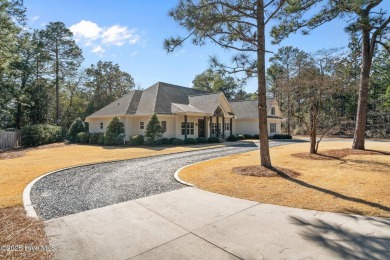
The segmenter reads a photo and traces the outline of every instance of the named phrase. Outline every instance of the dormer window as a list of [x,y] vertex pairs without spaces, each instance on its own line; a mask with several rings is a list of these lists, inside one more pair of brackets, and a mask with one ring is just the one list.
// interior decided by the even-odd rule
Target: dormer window
[[275,107],[271,107],[271,115],[275,115]]

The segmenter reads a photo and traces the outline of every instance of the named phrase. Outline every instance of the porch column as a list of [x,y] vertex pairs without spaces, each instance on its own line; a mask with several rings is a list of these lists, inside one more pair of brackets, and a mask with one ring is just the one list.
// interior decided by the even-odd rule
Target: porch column
[[232,118],[230,118],[230,135],[232,135],[232,122],[233,122]]
[[222,117],[222,130],[223,138],[225,138],[225,119],[226,118]]
[[185,126],[185,141],[187,138],[187,128],[188,130],[187,121],[187,115],[184,116]]
[[207,137],[207,118],[208,117],[204,116],[204,124],[203,122],[204,126],[204,133],[203,134],[206,139]]
[[217,137],[220,137],[218,136],[219,130],[219,117],[216,118],[217,120],[216,124],[217,123],[216,127]]
[[210,136],[209,137],[213,136],[212,135],[212,116],[210,116],[210,120],[209,127],[210,125],[210,130],[209,133],[210,131]]

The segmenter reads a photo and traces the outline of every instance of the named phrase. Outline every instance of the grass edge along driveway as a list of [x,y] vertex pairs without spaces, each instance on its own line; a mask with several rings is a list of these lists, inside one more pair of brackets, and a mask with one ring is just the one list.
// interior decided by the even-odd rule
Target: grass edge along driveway
[[[295,153],[307,152],[309,148],[309,143],[302,143],[270,148],[273,166],[282,167],[302,173],[294,181],[278,177],[265,177],[243,176],[231,172],[234,167],[259,164],[259,152],[257,151],[234,155],[196,164],[186,168],[180,172],[180,178],[202,189],[221,194],[260,202],[306,209],[373,216],[390,217],[390,190],[387,186],[390,182],[390,155],[351,155],[339,160],[316,160],[297,158],[291,155]],[[344,142],[324,142],[320,144],[320,153],[325,150],[349,148],[353,145],[350,141]],[[390,142],[366,142],[366,149],[390,152]]]
[[55,148],[28,151],[23,157],[3,160],[0,161],[0,208],[3,208],[22,205],[22,194],[25,187],[34,179],[49,172],[69,167],[93,163],[97,163],[139,158],[160,155],[220,147],[224,144],[204,144],[206,145],[170,146],[164,146],[154,147],[150,146],[134,147],[119,147],[84,145],[74,145]]

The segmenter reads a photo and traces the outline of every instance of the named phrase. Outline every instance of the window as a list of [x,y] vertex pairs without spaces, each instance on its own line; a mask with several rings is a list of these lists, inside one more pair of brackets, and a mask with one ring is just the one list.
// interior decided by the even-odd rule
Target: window
[[144,122],[140,122],[140,129],[144,129]]
[[271,115],[275,115],[275,107],[271,107]]
[[270,123],[270,133],[276,133],[276,123]]
[[225,123],[225,130],[230,130],[230,123]]
[[[216,135],[217,133],[217,123],[212,123],[212,135]],[[218,135],[220,134],[221,130],[221,123],[218,123]]]
[[101,122],[100,125],[100,129],[103,129],[103,122]]
[[167,125],[166,121],[161,121],[161,125],[164,133],[166,132],[167,126]]
[[[187,122],[187,135],[194,135],[194,122]],[[181,125],[181,134],[184,135],[185,135],[185,122],[182,122]]]

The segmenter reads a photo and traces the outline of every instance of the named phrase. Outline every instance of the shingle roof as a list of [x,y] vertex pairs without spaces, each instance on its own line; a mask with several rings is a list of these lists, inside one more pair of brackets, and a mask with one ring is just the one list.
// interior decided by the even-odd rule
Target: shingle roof
[[217,109],[220,103],[219,98],[221,94],[219,93],[206,93],[208,94],[199,95],[189,96],[189,103],[190,105],[199,109],[207,113],[215,114],[214,113],[216,109]]
[[189,104],[189,96],[191,95],[208,94],[208,92],[198,90],[170,84],[161,82],[158,82],[152,86],[147,89],[143,91],[136,114],[151,114],[155,113],[160,114],[171,114],[171,103],[184,104]]
[[131,92],[127,94],[115,101],[106,106],[92,114],[88,117],[112,116],[119,115],[123,115],[127,114],[128,111],[134,95],[137,91],[131,91]]
[[194,113],[203,113],[205,112],[201,110],[190,105],[180,104],[172,103],[171,108],[171,112],[174,113],[181,113],[185,112]]
[[[236,118],[240,119],[241,118],[258,118],[258,100],[251,100],[247,101],[243,101],[233,102],[230,103],[235,113]],[[266,103],[267,108],[271,107],[274,100],[273,98],[267,98]]]
[[213,114],[219,105],[219,98],[222,93],[211,93],[191,88],[188,88],[161,82],[159,82],[142,91],[138,90],[133,91],[89,116],[87,117],[95,117],[121,115],[129,114],[146,115],[150,115],[154,113],[161,114],[171,114],[180,111],[202,113],[209,113]]

